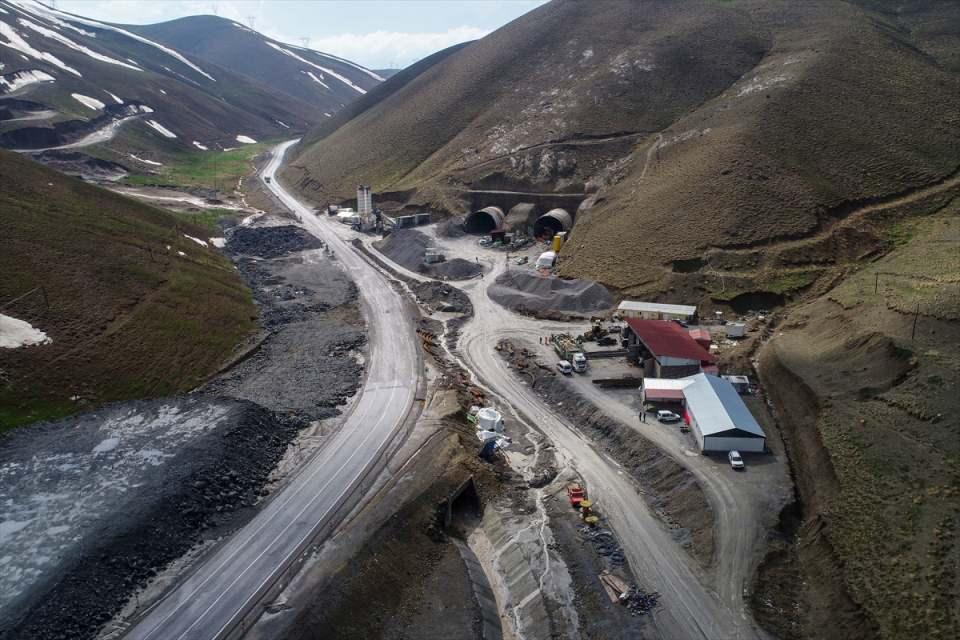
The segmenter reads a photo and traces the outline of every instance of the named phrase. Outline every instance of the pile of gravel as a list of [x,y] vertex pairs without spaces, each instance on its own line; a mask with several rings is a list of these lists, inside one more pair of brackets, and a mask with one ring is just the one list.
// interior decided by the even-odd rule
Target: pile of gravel
[[323,243],[300,227],[292,225],[266,227],[235,227],[228,236],[226,248],[232,253],[267,258],[278,257],[294,251],[322,248]]
[[400,229],[393,232],[383,240],[374,245],[378,250],[394,262],[411,271],[422,273],[441,279],[454,280],[471,278],[482,272],[482,268],[479,263],[461,258],[454,258],[443,262],[430,265],[426,265],[423,261],[425,250],[433,244],[428,236],[419,231],[411,229]]
[[501,274],[488,289],[488,296],[500,305],[519,312],[534,315],[555,313],[590,314],[606,311],[613,307],[613,298],[608,290],[601,285],[592,281],[572,279],[567,280],[552,276],[544,276],[531,269],[514,269]]

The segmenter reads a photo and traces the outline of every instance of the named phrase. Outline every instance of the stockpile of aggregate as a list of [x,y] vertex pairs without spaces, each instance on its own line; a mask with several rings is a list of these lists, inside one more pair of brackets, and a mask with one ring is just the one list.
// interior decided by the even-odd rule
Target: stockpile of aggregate
[[373,245],[391,260],[408,270],[447,280],[456,280],[470,278],[482,273],[482,267],[477,261],[456,257],[449,257],[446,261],[428,265],[423,262],[425,250],[433,244],[428,236],[421,232],[413,229],[400,229],[392,232],[383,240]]
[[605,287],[593,281],[573,279],[562,279],[555,276],[542,275],[531,268],[509,270],[500,275],[488,289],[488,296],[500,305],[512,310],[533,315],[549,313],[594,314],[612,309],[614,303],[612,295]]

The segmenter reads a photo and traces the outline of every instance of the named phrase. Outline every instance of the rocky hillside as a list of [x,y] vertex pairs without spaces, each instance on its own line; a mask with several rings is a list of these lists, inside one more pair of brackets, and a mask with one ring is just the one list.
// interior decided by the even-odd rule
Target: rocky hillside
[[[246,76],[216,62],[172,47],[157,39],[136,33],[132,27],[112,25],[58,11],[31,1],[0,0],[0,147],[13,149],[72,148],[104,143],[127,154],[156,159],[158,154],[225,148],[288,135],[325,119],[317,94],[284,91],[264,80],[281,75],[272,69]],[[263,37],[225,21],[241,39],[231,56],[237,59],[263,59],[260,50],[243,51],[253,40],[274,53],[275,57],[295,62],[292,51],[273,50],[263,44]],[[332,112],[361,92],[341,83],[329,108]],[[336,63],[338,69],[351,68],[364,88],[379,81],[344,61]],[[319,85],[307,75],[302,76],[304,86]],[[317,81],[329,84],[335,80],[316,76]]]
[[331,116],[346,105],[382,82],[384,78],[372,71],[342,58],[298,46],[278,42],[236,22],[214,16],[192,16],[153,25],[125,27],[135,32],[187,54],[196,59],[208,62],[241,75],[282,95],[295,97],[313,107],[316,121]]
[[60,174],[7,151],[0,151],[0,237],[4,238],[0,259],[0,337],[0,430],[40,419],[54,418],[114,400],[162,395],[191,389],[224,364],[238,344],[255,328],[256,309],[232,265],[208,242],[208,233],[167,213]]
[[565,193],[578,209],[571,240],[561,253],[561,274],[597,279],[621,293],[687,300],[709,298],[726,305],[774,304],[834,274],[833,266],[879,249],[878,237],[835,239],[829,230],[852,210],[934,185],[960,167],[960,76],[956,73],[958,5],[932,2],[911,3],[909,8],[880,0],[858,2],[606,2],[602,4],[555,0],[447,57],[313,145],[303,146],[283,177],[319,203],[349,198],[356,183],[369,183],[404,204],[461,214],[483,204],[490,191],[513,191],[495,204],[550,201],[537,194]]

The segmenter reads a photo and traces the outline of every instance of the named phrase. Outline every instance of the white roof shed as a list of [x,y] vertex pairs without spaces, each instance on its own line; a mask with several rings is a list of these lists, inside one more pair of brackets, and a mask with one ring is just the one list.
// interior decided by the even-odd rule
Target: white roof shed
[[693,317],[696,313],[696,306],[667,304],[624,300],[619,304],[618,309],[622,314],[628,317],[641,317],[651,319],[669,319],[673,318],[682,319]]

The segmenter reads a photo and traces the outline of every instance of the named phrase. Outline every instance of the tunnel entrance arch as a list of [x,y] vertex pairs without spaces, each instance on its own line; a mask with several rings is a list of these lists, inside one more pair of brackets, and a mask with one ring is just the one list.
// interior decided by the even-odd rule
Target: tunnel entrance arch
[[468,215],[464,223],[464,230],[469,233],[487,234],[504,226],[505,218],[502,208],[494,206],[489,206],[472,213]]
[[569,212],[561,208],[554,208],[541,216],[534,222],[534,237],[551,237],[560,232],[569,232],[573,225],[573,218]]

